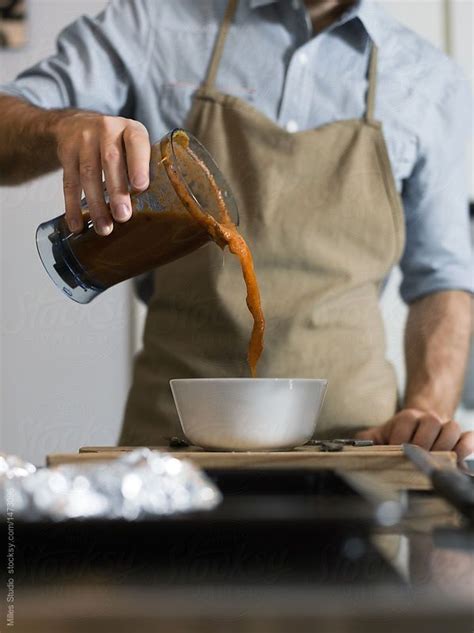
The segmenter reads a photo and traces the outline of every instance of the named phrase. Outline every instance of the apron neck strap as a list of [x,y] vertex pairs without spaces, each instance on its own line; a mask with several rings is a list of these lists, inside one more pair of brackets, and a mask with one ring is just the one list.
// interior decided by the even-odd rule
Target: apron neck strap
[[374,122],[375,99],[376,95],[377,71],[377,66],[378,50],[376,45],[372,43],[371,48],[368,73],[368,88],[366,98],[366,106],[365,119],[369,124]]
[[228,33],[237,9],[239,0],[229,0],[226,10],[213,50],[204,85],[207,88],[214,88],[216,78]]

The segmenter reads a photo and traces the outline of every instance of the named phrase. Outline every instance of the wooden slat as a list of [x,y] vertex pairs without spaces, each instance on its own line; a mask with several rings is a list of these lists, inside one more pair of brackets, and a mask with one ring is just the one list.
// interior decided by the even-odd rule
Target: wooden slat
[[[403,449],[398,445],[375,445],[373,446],[361,447],[345,446],[343,452],[365,452],[382,454],[389,453],[394,453],[401,454]],[[128,446],[86,446],[79,449],[79,453],[96,453],[119,452],[127,452],[146,447]],[[238,454],[238,452],[228,451],[207,451],[199,447],[193,446],[178,448],[171,448],[167,445],[159,445],[155,446],[146,446],[152,450],[163,450],[171,452],[193,452],[215,454],[215,452],[233,455]],[[299,453],[321,453],[318,446],[305,445],[288,451],[264,451],[265,454],[285,455]],[[260,451],[246,451],[239,454],[250,454],[261,453]]]
[[[169,449],[161,446],[154,449],[169,452],[179,459],[188,459],[202,468],[235,469],[281,468],[294,469],[331,469],[335,468],[369,474],[376,474],[380,481],[399,489],[410,489],[425,490],[430,488],[429,480],[412,465],[404,456],[400,447],[346,447],[342,452],[321,452],[313,447],[305,447],[294,451],[276,452],[210,452],[199,449]],[[131,448],[127,447],[94,447],[85,447],[79,454],[52,454],[47,457],[47,466],[53,466],[69,463],[89,463],[106,462],[120,457]],[[447,466],[456,467],[456,457],[452,452],[433,452],[438,459]]]
[[88,454],[68,453],[55,453],[47,455],[46,460],[46,465],[49,467],[53,467],[65,464],[77,464],[84,463],[103,462],[107,463],[123,456],[124,452],[116,452],[110,451],[106,453],[92,453]]

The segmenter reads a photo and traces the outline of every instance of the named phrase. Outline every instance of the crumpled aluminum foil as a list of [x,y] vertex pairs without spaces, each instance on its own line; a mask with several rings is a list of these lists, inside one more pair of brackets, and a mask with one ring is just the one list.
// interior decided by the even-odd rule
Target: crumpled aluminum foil
[[214,508],[222,499],[220,492],[201,470],[189,461],[180,460],[168,454],[147,449],[138,449],[114,461],[104,463],[64,465],[53,468],[36,469],[33,465],[14,456],[0,454],[0,516],[5,517],[13,511],[14,516],[26,521],[36,521],[42,519],[60,520],[93,518],[136,520]]
[[4,478],[9,479],[28,476],[36,471],[36,467],[32,464],[24,461],[20,458],[14,455],[9,455],[0,453],[0,481],[3,482]]

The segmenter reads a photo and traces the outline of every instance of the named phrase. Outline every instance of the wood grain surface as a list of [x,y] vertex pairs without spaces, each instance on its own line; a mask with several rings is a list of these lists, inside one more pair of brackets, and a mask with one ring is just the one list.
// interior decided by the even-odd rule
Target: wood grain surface
[[[257,469],[261,468],[316,469],[337,469],[367,473],[372,475],[376,474],[380,481],[399,489],[430,490],[430,481],[406,459],[400,446],[345,447],[342,452],[320,452],[319,447],[305,446],[290,451],[268,452],[230,452],[206,451],[197,447],[173,448],[162,446],[148,447],[154,450],[167,452],[180,459],[188,459],[200,467],[212,469]],[[78,453],[64,454],[52,454],[47,456],[47,466],[53,466],[69,463],[85,463],[106,462],[117,458],[138,447],[82,447]],[[456,467],[456,455],[451,452],[435,452],[433,453],[445,466]]]

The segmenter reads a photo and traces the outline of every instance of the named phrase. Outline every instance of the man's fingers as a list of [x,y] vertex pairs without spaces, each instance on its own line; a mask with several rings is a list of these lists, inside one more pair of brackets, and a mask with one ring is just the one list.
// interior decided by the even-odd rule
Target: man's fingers
[[472,453],[474,453],[474,431],[470,431],[462,434],[459,439],[454,448],[457,454],[458,462],[463,460]]
[[81,193],[82,189],[80,181],[79,168],[79,163],[72,159],[63,164],[63,186],[65,205],[65,211],[66,219],[69,229],[74,233],[80,233],[84,227],[83,218],[81,210]]
[[132,189],[138,192],[144,191],[149,185],[149,168],[151,148],[148,133],[145,127],[141,124],[137,122],[133,122],[125,128],[123,135],[123,141],[125,146],[128,178]]
[[405,409],[396,414],[383,425],[366,429],[357,433],[355,438],[372,440],[377,444],[394,444],[413,443],[428,450],[456,450],[459,462],[474,452],[474,431],[462,433],[459,424],[452,420],[444,423],[440,417],[434,414],[415,409]]
[[109,195],[109,202],[113,218],[119,222],[124,222],[130,219],[132,210],[128,186],[125,160],[123,155],[122,140],[121,136],[117,138],[105,141],[101,147],[101,158],[102,166],[105,176],[106,188]]
[[417,428],[410,442],[428,450],[430,450],[442,432],[443,426],[442,420],[437,416],[430,414],[425,414],[419,419]]
[[[81,191],[84,191],[91,220],[97,233],[106,236],[113,230],[114,221],[123,222],[129,219],[132,213],[132,205],[129,191],[130,187],[137,192],[144,191],[149,185],[149,168],[151,149],[147,130],[141,123],[123,118],[86,113],[82,115],[75,115],[68,119],[68,125],[64,124],[58,127],[58,157],[64,169],[64,192],[66,207],[66,218],[71,231],[80,232],[84,224],[83,216],[80,205]],[[106,203],[101,173],[104,172],[110,204]]]
[[94,227],[97,233],[104,236],[110,234],[113,229],[113,222],[108,208],[105,201],[102,179],[102,167],[100,161],[99,148],[94,146],[89,146],[80,154],[80,176],[82,187],[85,193],[87,204]]
[[414,414],[407,410],[400,413],[394,417],[391,426],[387,428],[388,433],[386,435],[387,444],[394,444],[396,445],[411,442],[419,423],[419,415]]
[[437,439],[432,446],[432,450],[436,450],[443,451],[453,450],[461,436],[461,430],[459,424],[451,420],[443,424],[440,434]]

